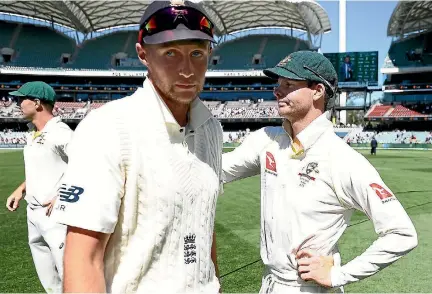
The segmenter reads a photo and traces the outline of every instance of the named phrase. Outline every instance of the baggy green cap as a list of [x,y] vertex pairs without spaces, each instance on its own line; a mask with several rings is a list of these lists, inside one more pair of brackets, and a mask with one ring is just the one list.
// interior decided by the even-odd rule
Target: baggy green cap
[[263,73],[267,76],[273,79],[277,79],[281,77],[294,80],[305,81],[312,81],[322,83],[326,86],[327,91],[330,96],[334,95],[337,84],[337,73],[332,64],[327,58],[318,52],[308,51],[298,51],[291,54],[278,63],[275,67],[264,70]]
[[10,92],[9,95],[19,97],[25,97],[34,98],[38,99],[45,100],[54,104],[56,100],[56,94],[53,88],[44,82],[40,81],[33,81],[35,82],[30,82],[26,83],[20,87],[17,91]]

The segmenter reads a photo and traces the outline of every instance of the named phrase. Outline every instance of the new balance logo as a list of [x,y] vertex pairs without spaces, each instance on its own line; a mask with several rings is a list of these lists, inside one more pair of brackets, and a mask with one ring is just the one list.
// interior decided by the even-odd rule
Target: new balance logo
[[80,197],[79,197],[84,191],[84,189],[80,187],[76,186],[71,186],[68,188],[64,183],[59,190],[59,195],[60,201],[64,201],[66,202],[73,203],[78,201]]

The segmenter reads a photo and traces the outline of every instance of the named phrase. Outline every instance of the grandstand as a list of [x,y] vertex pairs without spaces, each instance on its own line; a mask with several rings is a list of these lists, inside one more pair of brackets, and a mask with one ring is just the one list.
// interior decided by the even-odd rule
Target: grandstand
[[[110,100],[121,98],[132,93],[141,86],[147,70],[136,57],[135,47],[139,20],[149,1],[124,3],[112,1],[93,2],[57,1],[54,6],[49,2],[38,2],[31,5],[25,1],[8,2],[0,1],[0,97],[7,99],[8,92],[18,89],[23,83],[36,79],[42,79],[53,87],[60,97],[53,111],[73,127],[87,114]],[[262,1],[242,2],[218,1],[208,2],[199,3],[209,14],[216,26],[215,30],[217,42],[210,57],[206,83],[201,96],[216,117],[222,121],[226,129],[242,129],[245,122],[256,128],[263,124],[279,124],[280,120],[274,100],[273,91],[276,86],[273,81],[264,76],[260,70],[265,67],[273,66],[288,54],[300,50],[316,50],[321,46],[322,35],[331,29],[327,14],[319,4],[313,1]],[[1,109],[0,117],[9,123],[14,121],[25,124],[18,106],[15,104]],[[31,50],[26,45],[25,40],[32,40]],[[22,16],[19,20],[8,13]],[[116,11],[108,15],[106,11]],[[33,21],[28,16],[38,19]]]
[[426,12],[432,10],[432,2],[399,2],[392,14],[388,24],[387,35],[393,38],[381,72],[386,75],[383,87],[384,96],[380,104],[372,106],[365,115],[365,120],[374,123],[380,124],[381,128],[389,129],[393,128],[419,130],[432,130],[432,80],[431,76],[432,70],[432,26],[428,20],[431,14]]

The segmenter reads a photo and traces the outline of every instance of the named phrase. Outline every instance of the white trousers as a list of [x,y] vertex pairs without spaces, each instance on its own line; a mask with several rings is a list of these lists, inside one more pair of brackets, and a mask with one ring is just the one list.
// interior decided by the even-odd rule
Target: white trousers
[[28,229],[29,245],[33,259],[39,279],[42,285],[47,293],[62,293],[63,263],[64,244],[66,235],[66,226],[58,224],[51,218],[46,215],[46,208],[39,208],[33,209],[28,206],[27,211]]

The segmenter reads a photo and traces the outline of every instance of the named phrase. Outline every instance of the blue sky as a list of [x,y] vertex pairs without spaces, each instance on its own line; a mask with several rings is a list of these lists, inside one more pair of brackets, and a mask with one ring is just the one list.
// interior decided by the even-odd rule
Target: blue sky
[[[391,38],[387,36],[387,27],[392,13],[397,4],[397,1],[347,1],[346,14],[347,12],[346,25],[346,36],[347,40],[346,47],[347,51],[379,51],[379,69],[382,65],[391,43]],[[324,35],[321,49],[323,53],[339,52],[339,1],[317,1],[328,13],[332,29],[332,31]],[[383,75],[379,73],[379,84],[383,83]]]

